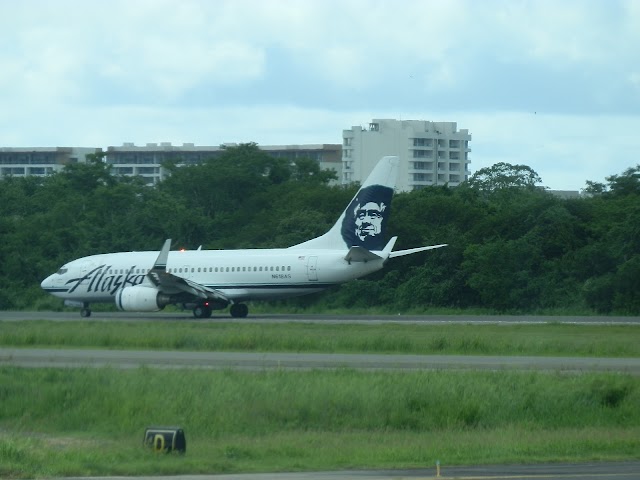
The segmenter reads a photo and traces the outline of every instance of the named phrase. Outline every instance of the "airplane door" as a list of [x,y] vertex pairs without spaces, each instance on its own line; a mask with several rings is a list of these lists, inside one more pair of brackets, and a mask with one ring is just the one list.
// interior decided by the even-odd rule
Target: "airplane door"
[[90,270],[94,269],[94,264],[92,263],[86,262],[82,264],[81,269],[81,278],[85,278],[85,280],[82,280],[81,284],[87,284],[91,281],[90,280],[86,278]]
[[316,281],[318,280],[317,273],[317,256],[310,256],[308,260],[307,271],[308,275],[308,279],[311,281]]

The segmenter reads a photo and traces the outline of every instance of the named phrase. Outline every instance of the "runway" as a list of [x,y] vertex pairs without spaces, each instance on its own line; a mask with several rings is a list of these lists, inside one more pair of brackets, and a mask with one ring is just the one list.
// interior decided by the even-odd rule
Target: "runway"
[[[164,476],[161,480],[406,480],[454,479],[463,480],[557,480],[578,479],[601,480],[640,480],[640,461],[634,462],[620,462],[569,464],[503,465],[464,467],[453,467],[441,466],[440,476],[436,478],[436,468],[408,470],[373,470],[321,472],[277,473],[169,476]],[[158,477],[75,477],[67,480],[158,480]]]
[[48,312],[0,311],[0,321],[28,321],[37,320],[60,321],[150,322],[157,321],[178,321],[250,323],[317,323],[338,324],[342,323],[363,324],[399,323],[412,324],[541,324],[552,323],[575,324],[616,325],[640,325],[640,317],[635,316],[548,316],[514,315],[407,315],[399,313],[395,315],[338,315],[316,314],[251,314],[245,319],[231,318],[227,312],[216,313],[209,319],[195,319],[189,311],[146,313],[118,312],[94,312],[90,318],[82,318],[77,311],[67,312]]
[[388,371],[461,369],[486,370],[538,370],[564,372],[608,371],[640,375],[640,358],[553,357],[422,355],[350,354],[211,352],[153,351],[81,349],[40,349],[0,348],[0,365],[7,365],[37,368],[103,367],[122,368],[136,368],[142,366],[161,368],[185,368],[251,370],[270,370],[274,369],[291,370],[329,369],[384,370]]

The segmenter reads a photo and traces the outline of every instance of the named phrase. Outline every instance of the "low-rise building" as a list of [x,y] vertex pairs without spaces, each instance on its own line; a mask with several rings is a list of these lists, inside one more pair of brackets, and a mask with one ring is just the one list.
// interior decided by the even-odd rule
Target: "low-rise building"
[[[163,180],[169,173],[163,164],[170,161],[180,166],[198,164],[210,159],[214,159],[222,154],[225,146],[233,146],[237,144],[225,144],[221,146],[197,146],[192,143],[185,143],[181,145],[173,145],[167,141],[162,143],[149,143],[144,146],[136,146],[132,143],[125,143],[119,147],[108,147],[106,153],[106,162],[112,166],[112,173],[119,175],[137,175],[143,178],[147,184],[155,184]],[[341,144],[314,144],[308,145],[259,146],[259,148],[275,157],[291,159],[306,157],[317,161],[322,169],[334,169],[339,179],[341,176],[342,163],[341,154]]]
[[0,177],[16,176],[20,177],[32,175],[37,176],[45,176],[61,170],[69,164],[86,162],[87,155],[100,153],[102,150],[98,148],[54,147],[36,147],[14,148],[2,147],[0,150]]

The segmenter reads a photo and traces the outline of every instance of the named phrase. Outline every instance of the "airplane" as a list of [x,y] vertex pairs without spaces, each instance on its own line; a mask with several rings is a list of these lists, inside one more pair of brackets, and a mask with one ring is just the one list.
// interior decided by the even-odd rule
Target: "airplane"
[[337,284],[353,280],[381,269],[389,259],[446,246],[446,244],[419,247],[405,250],[393,251],[397,236],[385,243],[384,238],[398,171],[399,157],[386,156],[379,161],[332,228],[321,236],[287,248],[267,249],[171,251],[172,240],[167,238],[160,251],[124,252],[86,256],[69,262],[42,281],[41,286],[46,292],[65,300],[65,305],[80,308],[81,317],[90,317],[92,303],[115,303],[119,310],[131,312],[156,312],[169,304],[192,310],[195,318],[209,318],[213,311],[230,307],[230,316],[240,318],[248,316],[247,301],[279,299],[318,292]]

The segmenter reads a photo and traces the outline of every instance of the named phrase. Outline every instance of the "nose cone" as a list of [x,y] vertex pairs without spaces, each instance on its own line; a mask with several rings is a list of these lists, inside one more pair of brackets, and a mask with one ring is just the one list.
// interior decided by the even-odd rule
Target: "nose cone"
[[67,289],[63,284],[64,279],[60,275],[56,274],[52,274],[43,280],[40,285],[43,290],[55,296],[59,296],[67,291]]
[[53,287],[52,275],[50,275],[42,281],[40,285],[43,290],[47,291]]

